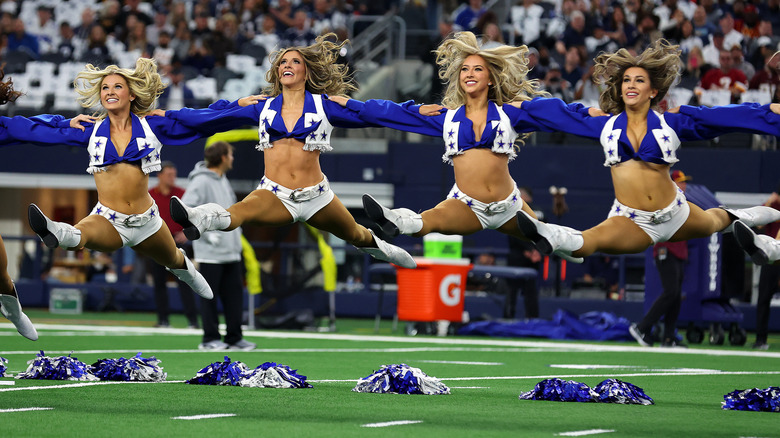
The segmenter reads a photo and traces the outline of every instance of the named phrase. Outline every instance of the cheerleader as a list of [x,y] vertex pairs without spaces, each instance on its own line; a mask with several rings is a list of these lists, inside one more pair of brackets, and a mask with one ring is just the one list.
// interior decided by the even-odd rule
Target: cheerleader
[[320,36],[311,46],[286,48],[272,54],[272,65],[267,74],[268,86],[261,96],[250,96],[231,103],[218,101],[207,109],[185,109],[157,113],[195,129],[213,129],[228,130],[248,124],[258,124],[259,143],[257,149],[264,153],[265,172],[258,187],[241,201],[226,209],[216,204],[188,207],[174,196],[171,202],[171,216],[183,226],[185,235],[192,240],[198,239],[203,232],[213,230],[230,231],[248,222],[264,226],[280,226],[296,222],[304,222],[338,237],[378,259],[409,268],[417,267],[415,261],[407,252],[378,238],[369,230],[358,224],[332,190],[327,178],[322,172],[319,160],[321,154],[332,150],[330,138],[333,127],[353,128],[371,126],[356,117],[354,113],[324,98],[324,94],[343,94],[356,89],[346,71],[346,65],[335,63],[345,42],[338,44],[329,41],[330,35]]
[[84,108],[100,107],[99,116],[89,118],[94,124],[82,125],[79,118],[68,120],[56,115],[45,115],[32,118],[16,117],[4,120],[6,129],[18,141],[45,145],[62,144],[85,147],[88,153],[87,172],[93,175],[99,199],[89,215],[74,225],[52,221],[33,203],[28,208],[30,226],[49,248],[60,247],[73,250],[87,248],[103,252],[111,252],[126,246],[164,266],[203,298],[211,299],[213,294],[208,284],[184,253],[178,249],[169,230],[160,217],[157,207],[148,191],[149,173],[161,170],[161,150],[163,144],[185,145],[205,136],[208,132],[189,129],[172,120],[158,117],[142,117],[151,111],[164,88],[155,60],[143,58],[137,60],[135,69],[123,69],[113,65],[100,69],[90,64],[78,74],[74,84],[80,96],[80,102]]

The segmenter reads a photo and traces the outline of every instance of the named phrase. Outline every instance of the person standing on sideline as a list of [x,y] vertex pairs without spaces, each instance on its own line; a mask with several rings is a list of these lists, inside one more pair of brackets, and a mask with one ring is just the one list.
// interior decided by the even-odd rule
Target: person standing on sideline
[[[187,240],[182,233],[182,227],[171,219],[169,206],[171,197],[176,196],[180,197],[184,195],[184,189],[174,185],[177,175],[177,169],[174,163],[170,161],[162,161],[161,169],[158,173],[158,184],[148,191],[159,209],[160,218],[165,222],[179,247]],[[158,320],[157,327],[170,327],[169,316],[170,312],[167,288],[168,273],[162,265],[152,262],[150,266],[154,284],[154,291]],[[190,288],[184,282],[177,280],[184,313],[187,318],[189,328],[198,328],[197,311],[194,297]]]
[[[761,265],[756,306],[756,340],[751,348],[759,350],[769,350],[768,332],[771,302],[775,293],[780,292],[780,265],[777,261],[780,256],[780,241],[776,240],[780,237],[780,220],[766,225],[763,230],[763,234],[756,234],[746,225],[740,222],[735,224],[735,237],[742,248],[746,250],[756,264]],[[780,184],[777,188],[763,205],[780,210]]]
[[[679,347],[684,345],[677,341],[675,333],[676,323],[680,312],[682,297],[682,285],[684,277],[685,266],[688,260],[688,241],[669,242],[671,241],[656,243],[653,248],[653,258],[660,277],[663,291],[657,298],[650,309],[639,323],[631,324],[629,331],[633,338],[642,346],[652,346],[653,342],[651,334],[652,328],[662,317],[664,318],[663,347]],[[681,191],[685,193],[688,181],[693,179],[680,170],[674,170],[671,174],[672,179]]]
[[[199,270],[211,287],[215,294],[222,302],[226,327],[226,334],[222,342],[219,331],[219,319],[216,300],[201,303],[200,309],[203,328],[203,342],[197,347],[201,350],[253,350],[256,344],[243,339],[241,326],[243,313],[243,290],[241,256],[241,227],[228,232],[210,231],[204,232],[200,239],[193,241],[194,260],[199,263]],[[205,160],[197,163],[189,175],[189,186],[181,199],[184,203],[193,207],[207,203],[216,203],[226,208],[238,202],[236,196],[224,173],[232,169],[234,158],[232,145],[222,140],[206,147],[204,154]]]

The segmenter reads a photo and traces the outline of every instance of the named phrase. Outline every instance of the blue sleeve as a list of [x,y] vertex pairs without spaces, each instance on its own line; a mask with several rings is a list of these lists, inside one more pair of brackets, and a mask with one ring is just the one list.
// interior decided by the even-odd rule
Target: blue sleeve
[[5,125],[4,119],[8,118],[0,115],[0,146],[12,145],[13,144],[19,144],[14,138],[10,136],[9,132]]
[[[554,98],[536,98],[530,101],[524,101],[520,109],[511,112],[525,111],[528,116],[515,115],[520,123],[529,123],[524,117],[530,117],[539,125],[538,129],[550,132],[558,131],[593,139],[599,139],[602,129],[609,119],[609,116],[597,117],[588,116],[588,108],[578,103],[574,104],[567,104],[562,100]],[[505,109],[511,120],[512,116],[506,109],[513,106],[505,104]],[[513,125],[516,119],[512,119]]]
[[218,128],[217,124],[212,125],[208,124],[201,126],[197,129],[189,127],[178,121],[167,117],[152,116],[146,118],[147,122],[154,133],[163,145],[187,145],[202,138],[207,137],[221,131],[218,129],[214,131],[209,128]]
[[445,114],[434,116],[424,116],[419,114],[420,105],[414,105],[414,101],[408,101],[401,104],[385,100],[371,99],[361,104],[357,101],[349,100],[348,108],[358,109],[360,119],[368,123],[398,130],[432,136],[442,136]]
[[70,128],[70,120],[60,115],[44,114],[31,117],[29,118],[34,121],[53,128]]
[[756,103],[742,103],[744,104],[709,107],[701,107],[684,105],[680,106],[679,113],[665,113],[664,118],[671,128],[674,129],[681,141],[690,141],[708,139],[732,132],[745,132],[780,136],[780,116],[771,111],[770,105],[763,105]]
[[16,116],[11,118],[4,118],[3,123],[9,136],[19,142],[31,143],[39,145],[66,145],[87,147],[94,125],[88,125],[83,132],[79,129],[69,127],[57,127],[60,123],[64,123],[67,119],[56,119],[62,116],[53,116],[50,118],[44,118],[45,122],[40,121],[42,116],[38,116],[31,118],[27,118],[20,116]]
[[359,110],[351,109],[349,105],[346,108],[332,101],[328,100],[326,96],[323,95],[323,108],[328,118],[328,120],[334,127],[351,128],[380,127],[382,125],[368,123],[359,117]]
[[[247,125],[257,125],[260,112],[265,104],[262,100],[259,104],[242,107],[235,102],[229,102],[225,100],[219,100],[208,107],[200,109],[184,108],[177,110],[167,110],[164,118],[175,120],[183,126],[203,132],[208,132],[210,136],[215,133],[227,131],[243,127]],[[149,120],[156,118],[151,116]]]

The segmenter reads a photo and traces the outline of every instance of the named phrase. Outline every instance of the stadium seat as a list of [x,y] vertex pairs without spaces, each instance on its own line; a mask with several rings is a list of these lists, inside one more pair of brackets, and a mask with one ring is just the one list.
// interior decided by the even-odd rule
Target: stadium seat
[[256,65],[256,61],[254,57],[248,55],[234,54],[227,54],[226,61],[226,67],[233,72],[241,74],[255,67]]
[[258,45],[251,42],[247,42],[242,45],[240,50],[240,54],[245,55],[251,56],[256,60],[255,63],[259,65],[264,61],[268,54],[266,50],[263,46]]
[[196,99],[211,102],[216,101],[218,96],[217,79],[210,77],[205,77],[201,76],[197,78],[185,81],[186,86],[192,90]]

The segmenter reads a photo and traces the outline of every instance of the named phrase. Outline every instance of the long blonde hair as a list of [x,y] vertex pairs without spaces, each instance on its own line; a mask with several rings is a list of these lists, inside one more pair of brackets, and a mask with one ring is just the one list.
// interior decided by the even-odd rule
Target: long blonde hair
[[157,99],[162,93],[165,88],[161,77],[157,70],[157,64],[155,60],[147,58],[140,58],[136,61],[135,70],[121,68],[115,65],[110,65],[102,70],[91,64],[87,64],[84,70],[79,73],[73,83],[76,90],[79,95],[78,100],[82,106],[86,108],[97,107],[101,108],[98,112],[98,117],[104,118],[108,113],[100,104],[100,93],[103,80],[106,76],[114,74],[120,75],[126,80],[130,93],[135,97],[130,106],[130,111],[137,115],[144,115],[155,108]]
[[269,57],[271,61],[271,67],[266,74],[266,79],[269,84],[261,93],[271,96],[278,96],[282,91],[278,69],[283,57],[286,53],[294,51],[300,53],[306,67],[306,77],[305,86],[306,90],[314,94],[344,95],[358,89],[353,79],[348,73],[346,65],[336,63],[340,52],[348,40],[338,43],[333,43],[338,40],[333,32],[317,37],[314,44],[307,46],[290,47],[273,52]]
[[549,94],[540,88],[538,81],[527,79],[528,67],[528,61],[527,57],[528,49],[525,45],[517,46],[503,46],[482,50],[475,35],[471,32],[458,32],[453,37],[442,42],[435,52],[436,56],[436,61],[439,66],[439,78],[447,84],[442,105],[449,108],[460,107],[466,103],[466,95],[460,86],[459,76],[461,67],[467,57],[473,55],[481,56],[487,64],[490,80],[493,84],[488,91],[488,99],[499,105],[514,101],[525,101],[537,96],[545,96]]
[[657,108],[670,88],[678,81],[683,67],[680,57],[681,52],[678,45],[674,45],[663,39],[656,41],[639,55],[635,56],[625,49],[620,49],[614,53],[601,53],[595,60],[595,66],[593,80],[596,84],[605,85],[599,99],[599,103],[602,110],[608,113],[617,114],[625,111],[625,104],[622,98],[622,82],[626,69],[633,67],[640,67],[648,72],[651,87],[659,91],[651,101],[651,108]]

